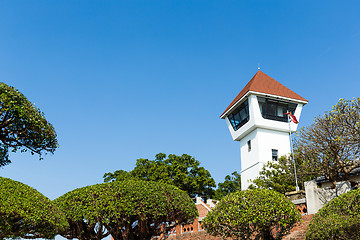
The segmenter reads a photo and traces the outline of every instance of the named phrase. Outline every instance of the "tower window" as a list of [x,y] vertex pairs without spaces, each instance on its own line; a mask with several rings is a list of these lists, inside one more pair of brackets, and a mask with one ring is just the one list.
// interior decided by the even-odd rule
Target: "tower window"
[[272,149],[272,159],[273,161],[277,161],[278,159],[278,150],[276,149]]
[[273,120],[284,122],[287,122],[288,120],[287,116],[284,114],[288,111],[294,113],[294,112],[296,108],[297,104],[286,102],[268,98],[261,97],[257,97],[261,113],[263,118]]
[[247,122],[249,121],[249,111],[248,100],[245,100],[244,102],[237,107],[234,111],[229,114],[228,118],[235,132],[237,130]]
[[251,150],[251,140],[248,140],[247,143],[249,153]]

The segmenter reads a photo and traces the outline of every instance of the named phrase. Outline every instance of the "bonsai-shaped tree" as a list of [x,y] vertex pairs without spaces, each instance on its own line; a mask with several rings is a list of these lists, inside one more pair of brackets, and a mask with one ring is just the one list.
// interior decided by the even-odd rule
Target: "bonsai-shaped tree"
[[[99,240],[109,235],[109,232],[104,228],[104,224],[107,220],[109,209],[102,209],[106,201],[110,201],[106,196],[107,191],[111,191],[109,184],[97,184],[76,189],[65,194],[54,200],[53,203],[61,209],[64,213],[68,222],[69,227],[58,233],[62,236],[68,239],[78,238],[79,240],[92,239],[97,239]],[[111,201],[107,204],[112,204]]]
[[65,215],[56,207],[52,203],[49,199],[34,189],[22,183],[6,178],[0,177],[0,239],[9,238],[26,238],[30,239],[37,238],[54,238],[58,231],[68,226],[66,220]]
[[219,236],[223,238],[242,239],[261,239],[265,240],[276,239],[280,239],[287,234],[294,224],[300,220],[300,214],[293,203],[281,194],[273,190],[261,189],[255,189],[251,190],[239,191],[228,195],[221,200],[213,211],[208,213],[202,224],[207,232],[215,236]]
[[346,193],[341,195],[337,197],[327,204],[316,213],[309,225],[308,229],[307,227],[306,239],[313,240],[321,240],[319,239],[328,240],[337,240],[360,239],[360,221],[359,223],[360,215],[360,188]]
[[58,146],[55,129],[45,118],[43,113],[35,106],[19,91],[12,87],[0,82],[0,166],[4,166],[10,163],[8,152],[10,150],[14,152],[18,150],[22,151],[29,151],[33,154],[38,154],[41,158],[41,154],[49,152],[53,153]]
[[98,184],[77,189],[65,194],[54,201],[65,213],[70,226],[67,230],[60,233],[64,237],[68,238],[89,239],[101,239],[109,234],[116,240],[146,240],[165,233],[177,224],[183,224],[193,221],[197,215],[197,211],[193,202],[185,192],[172,185],[162,184],[150,181],[132,180],[116,181],[108,183]]

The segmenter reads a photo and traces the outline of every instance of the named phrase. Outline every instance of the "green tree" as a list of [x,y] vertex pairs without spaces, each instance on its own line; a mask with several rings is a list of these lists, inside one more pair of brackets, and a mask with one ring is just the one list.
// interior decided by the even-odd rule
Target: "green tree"
[[276,191],[264,189],[253,189],[232,193],[222,199],[213,211],[209,212],[203,221],[203,225],[207,232],[215,236],[219,236],[223,238],[242,239],[261,239],[265,240],[280,239],[289,232],[293,225],[300,220],[300,214],[291,201]]
[[171,185],[163,184],[149,181],[133,180],[124,180],[94,185],[76,189],[54,200],[55,204],[64,211],[69,222],[70,227],[66,231],[59,233],[66,238],[91,239],[100,239],[110,234],[116,240],[146,240],[166,232],[177,224],[184,224],[193,221],[197,215],[197,211],[193,202],[186,193]]
[[200,162],[190,155],[184,154],[180,156],[172,154],[167,157],[165,153],[160,153],[155,156],[155,160],[143,159],[137,159],[135,168],[129,172],[122,170],[115,171],[114,173],[105,173],[104,178],[105,182],[130,178],[132,178],[149,181],[155,181],[174,185],[187,192],[190,197],[201,196],[206,198],[213,196],[213,187],[216,187],[215,182],[208,170],[203,167],[200,167]]
[[[259,173],[259,177],[255,178],[252,183],[249,187],[251,189],[257,188],[270,189],[274,190],[280,193],[285,194],[286,192],[295,191],[296,187],[295,181],[294,166],[292,160],[285,156],[281,156],[277,162],[269,162],[264,165],[262,169]],[[296,166],[297,176],[300,189],[304,189],[304,181],[311,180],[312,176],[308,174],[308,170],[304,163],[300,158],[296,158],[295,162]]]
[[218,188],[215,190],[213,198],[217,200],[220,200],[227,195],[233,192],[240,191],[241,189],[241,175],[236,171],[232,173],[231,176],[229,175],[226,176],[224,182],[220,183],[218,183]]
[[54,238],[58,231],[67,227],[65,216],[58,208],[54,206],[50,200],[34,189],[22,183],[6,178],[0,177],[0,239],[9,238],[25,238],[29,239],[40,238]]
[[117,181],[121,181],[131,179],[133,179],[132,175],[128,172],[124,170],[118,170],[113,173],[108,173],[104,174],[104,182],[110,182],[115,180]]
[[340,99],[338,103],[334,106],[330,112],[327,112],[322,116],[317,117],[312,125],[301,130],[295,144],[295,148],[297,153],[297,157],[305,161],[308,167],[309,173],[315,174],[319,176],[325,176],[335,186],[336,182],[346,180],[351,171],[360,166],[360,104],[360,98],[355,98],[351,100]]
[[[108,206],[104,206],[109,201],[106,197],[107,191],[110,192],[109,184],[98,184],[96,185],[88,186],[76,189],[65,194],[54,200],[53,203],[61,209],[64,213],[68,222],[69,227],[58,233],[62,236],[68,239],[76,238],[80,240],[86,240],[95,239],[99,240],[109,235],[108,231],[104,228],[104,224],[107,220],[109,212]],[[108,204],[114,204],[113,202]]]
[[54,128],[45,118],[43,113],[29,101],[27,99],[24,95],[14,88],[3,83],[0,83],[0,166],[4,166],[10,163],[8,152],[10,150],[14,152],[21,150],[20,152],[29,151],[33,154],[39,154],[41,159],[41,155],[47,152],[54,152],[58,145]]
[[309,225],[307,229],[306,236],[306,240],[337,240],[360,239],[360,221],[359,223],[360,215],[360,189],[357,189],[338,196],[328,203],[316,213]]

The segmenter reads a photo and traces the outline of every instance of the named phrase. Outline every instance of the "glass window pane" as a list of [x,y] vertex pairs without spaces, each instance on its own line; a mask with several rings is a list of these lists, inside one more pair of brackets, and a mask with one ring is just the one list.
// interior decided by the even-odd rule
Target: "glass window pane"
[[278,159],[278,150],[276,149],[272,149],[272,159],[273,161],[277,161]]
[[277,110],[277,116],[282,117],[286,116],[284,115],[287,111],[287,105],[280,104],[279,106],[278,104],[278,110],[277,108],[278,112]]
[[246,118],[247,116],[245,108],[244,110],[243,108],[240,112],[240,116],[241,120],[247,119]]
[[288,110],[294,114],[295,110],[296,110],[297,104],[289,104]]
[[230,114],[229,114],[228,118],[233,127],[233,128],[235,131],[241,127],[243,125],[249,120],[249,113],[248,100],[246,100],[241,104]]
[[277,107],[276,105],[271,103],[272,104],[268,104],[267,113],[268,114],[275,116],[277,112]]
[[263,103],[260,103],[259,101],[259,106],[261,114],[263,114]]
[[259,97],[258,96],[259,107],[263,118],[277,121],[286,122],[287,122],[287,115],[283,115],[288,111],[294,112],[296,108],[297,104],[281,101],[274,99]]
[[251,151],[251,140],[248,140],[247,143],[248,147],[248,151]]
[[241,120],[240,119],[240,115],[238,114],[237,113],[234,117],[236,125],[237,124],[239,124]]

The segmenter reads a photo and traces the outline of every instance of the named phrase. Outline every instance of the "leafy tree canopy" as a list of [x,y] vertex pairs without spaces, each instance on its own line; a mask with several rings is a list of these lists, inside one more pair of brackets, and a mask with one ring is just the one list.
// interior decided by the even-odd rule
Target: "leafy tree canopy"
[[300,214],[291,201],[276,191],[264,189],[254,189],[252,190],[239,191],[228,195],[219,202],[214,210],[208,213],[203,222],[203,225],[207,232],[215,236],[219,236],[225,239],[229,237],[233,239],[261,239],[265,240],[276,239],[280,239],[291,229],[294,224],[300,220]]
[[208,170],[200,166],[200,162],[190,155],[184,154],[180,156],[172,154],[167,157],[165,153],[160,153],[155,156],[155,160],[143,159],[138,159],[136,162],[136,166],[132,171],[128,172],[121,170],[116,171],[113,173],[106,173],[104,176],[104,181],[107,182],[117,180],[121,180],[129,178],[151,181],[156,181],[174,185],[187,192],[190,197],[201,196],[206,198],[212,196],[213,192],[212,188],[216,186],[214,180]]
[[[270,189],[274,190],[280,193],[285,194],[286,192],[295,191],[296,187],[295,181],[294,166],[292,160],[285,156],[281,156],[277,162],[269,162],[265,164],[260,172],[258,177],[254,179],[249,187],[251,189],[257,188]],[[300,158],[296,158],[295,162],[296,166],[297,176],[300,189],[304,189],[304,181],[311,180],[312,176],[309,176],[307,168],[304,163]]]
[[335,198],[318,211],[313,218],[309,225],[307,229],[306,235],[306,239],[311,240],[325,240],[332,239],[337,240],[360,239],[360,221],[359,223],[360,215],[360,188],[346,193],[339,196]]
[[108,184],[99,184],[95,185],[79,188],[69,192],[54,200],[53,203],[61,209],[64,213],[68,222],[69,227],[58,233],[68,239],[78,238],[79,240],[95,239],[99,240],[109,235],[103,225],[107,220],[108,209],[104,208],[104,201],[107,201],[105,194],[110,190]]
[[29,151],[33,154],[39,154],[41,159],[41,154],[48,152],[54,152],[58,145],[54,128],[45,118],[43,113],[29,101],[27,99],[24,95],[14,88],[3,83],[0,83],[0,166],[4,166],[10,163],[8,152],[10,150],[14,152],[18,150],[25,151]]
[[220,200],[227,195],[233,192],[240,191],[241,189],[241,178],[240,174],[236,171],[231,174],[231,175],[232,176],[228,175],[225,177],[225,181],[221,183],[218,183],[218,188],[215,190],[213,198],[217,200]]
[[317,117],[312,125],[301,130],[298,137],[295,145],[297,156],[305,161],[308,166],[309,171],[320,176],[324,176],[335,185],[337,181],[347,180],[349,173],[360,165],[360,98],[354,98],[352,101],[348,100],[340,99],[338,103],[334,106],[330,112],[327,112],[322,116]]
[[187,223],[197,217],[197,211],[193,202],[186,193],[180,190],[175,186],[148,181],[134,180],[123,180],[89,186],[73,190],[54,200],[55,204],[64,211],[69,222],[70,228],[60,234],[67,238],[90,239],[101,239],[110,233],[115,240],[145,240],[164,233],[176,224],[180,224]]
[[55,207],[49,199],[34,189],[22,183],[6,178],[0,177],[0,239],[9,238],[54,238],[58,231],[67,227],[65,216],[59,209]]
[[105,173],[103,177],[104,178],[104,182],[110,182],[115,180],[117,181],[121,181],[131,179],[137,179],[131,175],[132,174],[124,170],[118,170],[113,173]]

